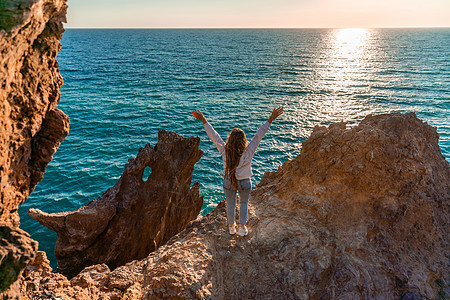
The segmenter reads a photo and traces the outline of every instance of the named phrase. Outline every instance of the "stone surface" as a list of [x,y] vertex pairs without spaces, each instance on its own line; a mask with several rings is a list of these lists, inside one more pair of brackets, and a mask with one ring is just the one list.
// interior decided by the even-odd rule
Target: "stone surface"
[[142,282],[143,277],[141,272],[142,268],[137,262],[131,266],[123,266],[118,268],[111,272],[109,268],[104,264],[100,264],[88,267],[83,270],[75,277],[69,280],[63,275],[58,273],[53,273],[48,260],[44,252],[39,251],[34,262],[28,265],[24,271],[18,288],[23,299],[73,299],[82,300],[103,299],[132,300],[139,299],[141,292],[139,283]]
[[[310,138],[304,142],[300,154],[294,159],[285,163],[275,172],[266,172],[262,180],[251,193],[249,215],[249,235],[245,237],[230,236],[226,229],[225,203],[221,202],[209,215],[192,222],[182,231],[146,258],[131,262],[109,273],[105,266],[99,265],[87,268],[71,281],[69,289],[77,291],[77,295],[58,288],[49,288],[46,292],[59,293],[63,299],[79,299],[91,291],[98,291],[95,297],[133,297],[137,299],[410,299],[447,299],[449,294],[449,235],[450,166],[440,152],[436,130],[418,119],[411,113],[368,116],[356,127],[347,130],[344,123],[333,124],[328,127],[316,127]],[[46,294],[30,288],[26,295],[42,296]]]
[[[0,226],[2,234],[0,248],[1,293],[23,267],[35,257],[38,243],[33,241],[27,233],[19,229],[18,207],[29,195],[42,178],[46,167],[63,139],[67,136],[69,128],[69,118],[56,107],[60,99],[59,90],[62,84],[62,78],[59,72],[56,56],[61,46],[59,41],[64,30],[62,24],[65,19],[67,6],[65,0],[5,0],[0,3],[0,169]],[[3,293],[1,297],[19,298],[15,283],[9,291]]]
[[22,269],[29,263],[33,261],[38,247],[38,243],[30,238],[29,234],[19,228],[13,228],[6,226],[0,226],[0,292],[7,290],[12,283],[16,281]]
[[0,223],[18,226],[19,222],[17,208],[28,196],[34,189],[36,184],[41,180],[46,166],[51,160],[54,153],[63,139],[67,136],[69,128],[69,121],[67,116],[55,107],[60,99],[60,88],[63,82],[57,66],[56,56],[61,47],[60,40],[64,30],[62,24],[65,19],[67,5],[64,0],[16,1],[5,1],[13,9],[16,5],[22,13],[18,23],[8,31],[0,30],[0,76],[1,80],[0,99],[0,195],[1,199],[0,214]]
[[[85,267],[95,264],[103,263],[114,269],[134,259],[142,259],[183,229],[187,223],[198,216],[203,203],[203,197],[199,197],[199,184],[195,183],[191,186],[192,173],[196,162],[201,158],[203,152],[199,148],[200,139],[196,137],[185,138],[173,132],[160,130],[157,144],[153,149],[149,144],[139,150],[137,157],[129,160],[124,172],[114,187],[107,190],[102,196],[76,211],[49,214],[30,208],[29,215],[45,226],[57,232],[57,239],[55,253],[60,270],[70,277],[75,275]],[[152,171],[149,177],[143,179],[144,169],[149,166]]]

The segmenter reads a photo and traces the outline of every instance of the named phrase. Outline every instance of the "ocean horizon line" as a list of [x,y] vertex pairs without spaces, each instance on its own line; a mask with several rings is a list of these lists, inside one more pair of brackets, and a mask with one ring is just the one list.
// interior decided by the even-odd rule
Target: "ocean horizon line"
[[250,30],[261,29],[269,29],[276,30],[285,29],[289,30],[296,29],[366,29],[370,30],[377,29],[450,29],[450,27],[430,26],[418,26],[386,27],[360,27],[354,26],[356,27],[65,27],[65,29],[121,29],[125,30],[129,29],[158,30],[196,30],[217,30],[221,29],[226,30],[242,30],[246,29]]

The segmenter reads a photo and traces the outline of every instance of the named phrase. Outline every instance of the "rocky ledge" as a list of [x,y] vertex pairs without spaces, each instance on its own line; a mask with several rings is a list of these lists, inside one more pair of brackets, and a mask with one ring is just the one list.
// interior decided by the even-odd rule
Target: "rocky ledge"
[[230,236],[226,231],[225,203],[221,202],[210,214],[189,224],[187,228],[172,238],[164,245],[144,259],[133,261],[112,271],[104,264],[87,267],[70,281],[60,274],[51,273],[45,258],[27,268],[20,284],[23,293],[32,299],[58,297],[62,299],[230,299],[400,299],[444,298],[448,295],[449,271],[449,235],[450,166],[440,152],[436,130],[411,113],[368,116],[356,127],[347,129],[345,123],[332,124],[328,127],[316,127],[296,158],[283,164],[276,172],[267,172],[251,194],[249,216],[249,235],[245,237]]

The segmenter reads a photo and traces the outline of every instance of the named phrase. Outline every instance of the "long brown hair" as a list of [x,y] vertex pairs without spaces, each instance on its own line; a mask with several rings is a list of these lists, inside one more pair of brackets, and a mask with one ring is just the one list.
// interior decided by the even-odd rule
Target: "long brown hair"
[[229,134],[225,146],[226,162],[225,175],[230,179],[233,186],[237,189],[236,169],[239,163],[241,157],[247,145],[247,140],[244,131],[238,128],[234,128]]

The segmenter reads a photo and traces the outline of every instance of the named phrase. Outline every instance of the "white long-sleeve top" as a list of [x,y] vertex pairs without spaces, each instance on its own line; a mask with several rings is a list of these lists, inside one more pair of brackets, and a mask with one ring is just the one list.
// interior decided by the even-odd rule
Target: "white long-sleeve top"
[[[263,137],[270,127],[270,124],[267,120],[258,130],[255,135],[247,146],[242,155],[239,163],[236,170],[236,179],[239,180],[249,178],[253,175],[251,165],[252,159],[257,148],[259,144]],[[220,136],[208,122],[203,124],[203,125],[206,132],[221,154],[222,155],[224,172],[225,172],[226,162],[225,147],[225,143]]]

